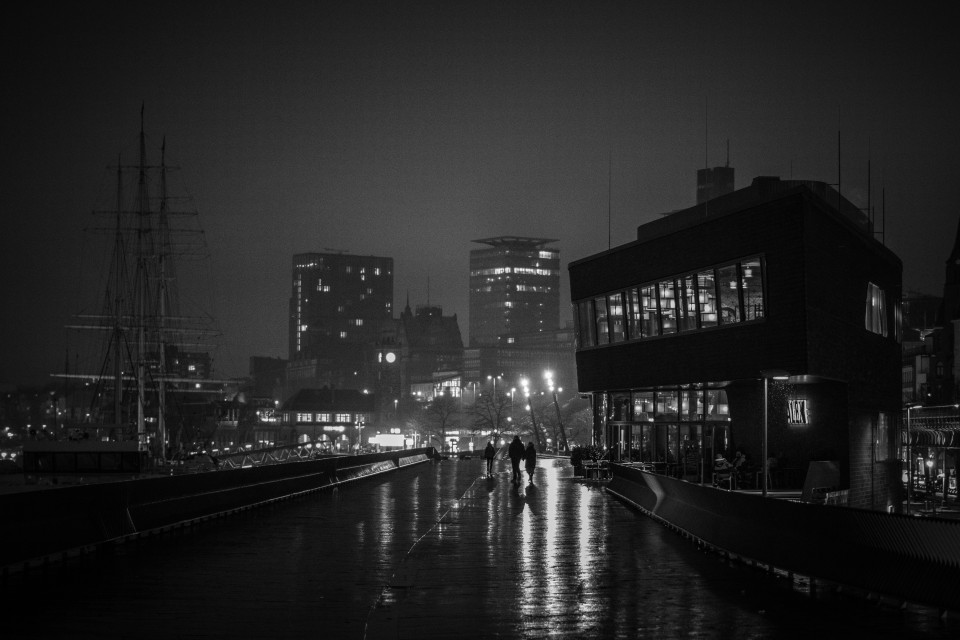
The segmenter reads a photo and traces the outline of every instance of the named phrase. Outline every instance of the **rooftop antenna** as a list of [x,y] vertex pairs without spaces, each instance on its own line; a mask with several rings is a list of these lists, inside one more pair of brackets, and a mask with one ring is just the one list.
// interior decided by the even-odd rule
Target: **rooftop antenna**
[[838,120],[837,143],[837,172],[838,176],[837,181],[838,203],[836,207],[840,208],[840,197],[842,194],[842,173],[841,150],[841,139],[840,108],[838,104]]
[[885,247],[885,222],[886,218],[885,209],[885,180],[882,171],[881,173],[881,211],[882,215],[881,234],[881,241]]
[[612,203],[611,199],[612,187],[612,152],[608,152],[608,251],[612,246],[612,229],[611,231],[612,223],[611,224],[612,217]]
[[704,168],[709,169],[708,142],[709,138],[708,137],[709,130],[708,123],[708,95],[705,98],[705,161]]

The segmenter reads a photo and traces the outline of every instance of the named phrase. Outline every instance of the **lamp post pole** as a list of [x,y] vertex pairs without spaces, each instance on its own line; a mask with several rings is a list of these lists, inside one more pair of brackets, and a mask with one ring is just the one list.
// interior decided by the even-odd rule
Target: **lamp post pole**
[[913,461],[911,437],[911,412],[913,405],[907,407],[907,452],[908,474],[907,510],[908,514],[912,513],[913,486]]

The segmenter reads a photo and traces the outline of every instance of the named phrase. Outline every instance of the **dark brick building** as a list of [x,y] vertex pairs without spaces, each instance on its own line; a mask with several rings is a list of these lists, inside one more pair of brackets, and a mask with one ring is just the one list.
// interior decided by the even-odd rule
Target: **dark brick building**
[[772,481],[800,485],[811,461],[836,461],[840,472],[835,488],[848,490],[850,506],[881,509],[900,508],[895,440],[900,409],[900,308],[902,263],[874,237],[868,217],[824,183],[757,178],[751,186],[638,227],[638,240],[570,264],[570,279],[578,332],[577,362],[579,390],[594,397],[596,435],[620,457],[646,461],[669,473],[692,480],[708,481],[714,455],[743,451],[760,468],[763,430],[763,376],[785,371],[790,379],[769,382],[768,449],[782,470]]

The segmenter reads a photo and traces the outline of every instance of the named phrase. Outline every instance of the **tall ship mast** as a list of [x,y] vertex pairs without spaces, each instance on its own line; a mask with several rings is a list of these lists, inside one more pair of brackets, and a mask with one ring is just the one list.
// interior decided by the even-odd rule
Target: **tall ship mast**
[[[182,303],[177,267],[186,261],[203,263],[210,256],[196,210],[191,207],[189,198],[172,196],[168,191],[169,174],[177,169],[167,164],[165,139],[159,146],[159,164],[149,164],[142,109],[137,163],[125,166],[119,159],[116,168],[116,186],[112,207],[94,212],[95,218],[107,222],[90,230],[109,239],[108,259],[101,270],[102,297],[98,309],[76,316],[77,323],[67,327],[78,332],[75,370],[55,375],[76,388],[69,396],[65,427],[71,441],[119,442],[156,461],[163,461],[200,438],[216,422],[216,405],[229,381],[213,379],[213,349],[220,334],[212,315]],[[191,291],[190,300],[202,297],[198,291]],[[190,285],[200,280],[191,273]]]

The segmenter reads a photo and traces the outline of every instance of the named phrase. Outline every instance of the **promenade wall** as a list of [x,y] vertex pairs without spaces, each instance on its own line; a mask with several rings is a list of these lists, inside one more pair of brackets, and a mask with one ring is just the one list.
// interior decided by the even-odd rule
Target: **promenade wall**
[[354,456],[343,456],[235,469],[77,485],[41,490],[0,494],[0,567],[17,569],[45,559],[58,558],[70,552],[234,511],[392,471],[431,460],[434,453],[432,447]]
[[622,465],[612,465],[612,477],[606,490],[680,532],[748,563],[849,587],[881,597],[960,612],[960,522],[767,498],[754,494],[725,491],[635,469]]

